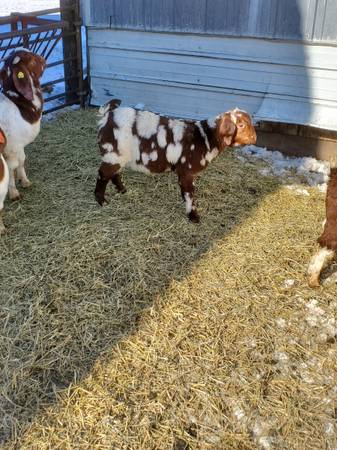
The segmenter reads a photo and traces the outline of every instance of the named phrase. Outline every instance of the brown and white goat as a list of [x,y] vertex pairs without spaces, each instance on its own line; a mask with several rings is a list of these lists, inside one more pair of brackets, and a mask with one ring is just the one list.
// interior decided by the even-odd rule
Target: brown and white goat
[[102,159],[98,174],[95,192],[97,202],[102,205],[106,202],[105,195],[106,186],[110,180],[116,187],[118,191],[122,193],[126,191],[120,176],[120,171],[125,167],[147,173],[160,173],[168,171],[176,171],[178,178],[182,197],[185,202],[187,215],[192,222],[199,222],[199,216],[195,207],[194,196],[195,187],[194,180],[201,171],[227,147],[232,147],[256,143],[256,133],[249,114],[238,109],[227,112],[211,120],[196,121],[172,119],[149,112],[126,107],[120,107],[120,100],[112,100],[100,109],[101,118],[99,122],[99,143]]
[[16,187],[15,176],[21,183],[23,187],[29,187],[31,184],[27,177],[25,170],[25,146],[34,141],[40,130],[40,126],[43,104],[43,100],[40,82],[45,66],[45,62],[44,58],[31,52],[23,48],[15,50],[11,55],[7,57],[0,73],[0,82],[2,86],[2,93],[0,93],[0,126],[7,138],[7,142],[3,153],[7,163],[9,171],[9,197],[13,200],[18,199],[20,195]]
[[310,287],[320,287],[320,275],[324,267],[330,263],[334,259],[337,249],[337,168],[335,167],[331,169],[330,176],[326,196],[326,218],[323,233],[318,241],[320,247],[317,253],[312,258],[308,270],[308,282]]

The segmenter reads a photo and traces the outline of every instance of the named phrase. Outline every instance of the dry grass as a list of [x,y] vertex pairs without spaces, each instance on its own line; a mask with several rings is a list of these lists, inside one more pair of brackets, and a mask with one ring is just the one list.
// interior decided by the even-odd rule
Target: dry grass
[[1,436],[3,449],[247,449],[266,448],[312,450],[336,448],[336,347],[334,314],[337,306],[335,285],[312,292],[305,283],[305,271],[323,216],[324,197],[312,190],[309,198],[279,186],[275,180],[261,177],[253,167],[246,167],[229,152],[211,166],[198,182],[198,199],[203,222],[198,226],[187,223],[174,177],[148,178],[141,174],[126,173],[124,177],[129,192],[122,197],[111,190],[111,203],[103,209],[96,206],[92,195],[98,161],[95,145],[96,130],[93,112],[74,112],[59,116],[56,122],[45,124],[39,139],[29,148],[30,174],[34,185],[21,202],[8,205],[5,220],[11,232],[0,241],[1,355]]

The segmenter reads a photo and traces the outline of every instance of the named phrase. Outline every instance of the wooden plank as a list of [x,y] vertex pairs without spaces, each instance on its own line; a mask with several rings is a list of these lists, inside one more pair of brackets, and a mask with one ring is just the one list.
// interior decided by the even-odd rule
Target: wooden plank
[[[309,136],[290,135],[284,134],[281,129],[280,132],[266,132],[257,130],[257,145],[272,150],[280,151],[287,156],[308,157],[313,157],[320,160],[331,160],[332,157],[336,158],[336,141],[332,141]],[[275,127],[279,124],[275,123]]]
[[144,2],[146,0],[101,0],[98,2],[91,1],[90,16],[90,24],[101,27],[114,27],[128,29],[136,29],[140,30],[145,29]]
[[109,27],[111,23],[114,19],[115,13],[114,0],[100,0],[99,3],[91,0],[85,0],[90,2],[90,16],[88,25],[94,25],[100,27]]
[[200,119],[205,118],[212,117],[222,112],[233,108],[239,105],[246,110],[253,112],[257,111],[261,103],[261,97],[250,95],[244,92],[240,95],[215,89],[211,90],[187,89],[182,86],[168,86],[164,84],[140,83],[136,82],[132,83],[122,80],[109,80],[93,77],[92,82],[92,105],[101,105],[113,97],[122,99],[124,105],[129,105],[133,106],[140,102],[144,104],[146,108],[152,111],[171,116],[186,118],[196,118]]
[[260,37],[266,37],[284,39],[288,39],[303,40],[302,23],[305,23],[307,15],[307,10],[304,3],[308,4],[308,0],[300,0],[296,1],[292,0],[271,0],[268,2],[263,2],[263,6],[261,3],[260,13],[257,26],[256,35]]
[[103,78],[114,78],[134,80],[142,79],[148,82],[169,81],[185,84],[217,87],[235,90],[258,92],[262,95],[267,94],[279,94],[292,95],[296,97],[324,99],[337,101],[337,71],[332,77],[330,72],[322,69],[310,69],[310,86],[308,80],[308,71],[303,67],[272,66],[262,63],[253,63],[229,61],[225,64],[220,60],[213,61],[211,58],[181,57],[174,55],[162,55],[129,51],[126,55],[124,51],[96,48],[91,52],[92,75]]
[[205,28],[208,33],[225,34],[239,36],[247,35],[250,6],[250,2],[255,0],[213,0],[207,2],[206,15],[206,26]]
[[76,6],[72,9],[67,9],[75,3],[71,0],[60,0],[60,7],[64,8],[61,13],[61,19],[65,21],[69,22],[69,31],[73,33],[72,35],[63,37],[62,41],[63,55],[63,59],[67,61],[64,65],[64,70],[66,98],[66,102],[71,102],[75,103],[80,99],[77,93],[79,89],[79,77],[82,77],[78,70],[78,48],[76,36],[76,26],[74,25],[79,19],[78,14],[79,10]]
[[118,29],[142,30],[178,33],[197,33],[214,35],[258,37],[287,40],[304,41],[318,41],[337,42],[337,28],[335,24],[337,13],[337,4],[336,0],[200,0],[102,0],[98,2],[93,0],[82,0],[82,8],[85,13],[87,25],[97,27],[112,27]]
[[249,36],[258,36],[258,31],[257,29],[260,12],[262,0],[250,0],[248,18],[247,31],[246,35]]
[[172,25],[174,21],[175,8],[174,1],[170,0],[145,0],[144,6],[145,10],[145,28],[148,30],[158,31],[171,29]]
[[174,21],[171,25],[171,29],[174,31],[187,32],[192,32],[190,31],[201,33],[205,31],[206,9],[206,0],[173,0],[174,6]]
[[145,19],[144,0],[114,0],[114,14],[112,22],[112,27],[122,27],[126,29],[145,29]]
[[140,102],[144,104],[147,109],[163,114],[179,117],[199,119],[215,115],[238,106],[248,111],[253,115],[255,120],[265,120],[314,126],[325,129],[337,130],[335,106],[323,103],[310,104],[306,102],[296,102],[287,98],[271,98],[251,95],[244,92],[235,94],[221,90],[201,90],[193,88],[187,89],[182,86],[170,86],[166,84],[159,84],[135,82],[131,83],[124,80],[109,80],[93,77],[92,82],[92,104],[98,106],[113,98],[121,98],[124,104],[133,106]]
[[305,46],[295,43],[276,42],[259,39],[249,39],[231,38],[155,33],[131,32],[119,30],[101,30],[89,29],[88,47],[97,47],[138,51],[193,56],[235,61],[262,62],[274,65],[304,66],[308,68],[323,68],[331,70],[337,70],[337,48],[328,46]]
[[332,41],[337,42],[337,4],[336,0],[327,0],[326,2],[323,26],[322,37],[323,40],[331,42]]

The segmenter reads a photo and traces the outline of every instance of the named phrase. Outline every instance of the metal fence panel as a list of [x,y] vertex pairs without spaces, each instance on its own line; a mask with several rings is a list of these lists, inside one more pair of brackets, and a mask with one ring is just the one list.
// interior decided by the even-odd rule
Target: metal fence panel
[[[52,112],[65,106],[79,103],[83,106],[85,94],[83,90],[83,72],[81,42],[81,35],[79,28],[81,24],[76,6],[72,2],[72,6],[61,8],[57,8],[23,14],[15,13],[9,16],[0,18],[0,25],[2,29],[0,33],[0,64],[16,47],[24,47],[44,57],[47,62],[46,71],[52,67],[63,66],[64,76],[49,81],[41,85],[45,93],[45,104],[44,113]],[[61,41],[63,46],[63,59],[51,62],[50,58]],[[56,94],[51,93],[54,86],[62,83],[66,86],[64,92]],[[49,18],[48,14],[59,14],[64,17],[58,20]],[[48,107],[51,102],[58,100],[57,106]],[[72,22],[62,19],[67,16],[74,18]],[[71,51],[67,50],[67,43],[72,42]]]

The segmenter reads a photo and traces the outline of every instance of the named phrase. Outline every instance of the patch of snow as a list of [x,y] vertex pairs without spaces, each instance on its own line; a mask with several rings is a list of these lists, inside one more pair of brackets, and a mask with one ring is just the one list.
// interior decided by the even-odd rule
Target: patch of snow
[[245,418],[245,414],[243,410],[237,406],[238,407],[235,407],[233,411],[234,415],[237,420],[238,421],[240,422],[244,420]]
[[300,195],[309,196],[310,196],[310,194],[308,190],[304,188],[301,188],[295,185],[286,185],[286,188],[290,190],[292,190],[296,193]]
[[268,435],[269,431],[269,426],[268,424],[263,422],[259,419],[255,422],[252,432],[254,439],[261,447],[262,448],[267,450],[271,448],[272,440]]
[[322,193],[326,193],[327,191],[327,183],[322,183],[324,184],[321,184],[317,186],[318,190]]
[[334,424],[332,422],[328,422],[325,427],[325,432],[327,435],[331,435],[334,434]]
[[289,358],[287,354],[283,352],[275,352],[274,355],[274,359],[278,362],[282,364],[284,364],[288,362]]
[[138,103],[133,107],[138,110],[143,110],[145,109],[145,105],[142,103]]
[[[300,158],[284,156],[280,151],[270,151],[266,149],[255,146],[247,146],[238,151],[239,156],[262,161],[266,163],[268,166],[260,170],[261,174],[267,176],[274,175],[280,177],[298,177],[299,179],[303,179],[311,186],[320,186],[320,190],[324,190],[324,186],[328,181],[330,168],[329,167],[329,162],[319,161],[314,158],[306,157],[300,157]],[[301,194],[310,195],[302,190]]]
[[246,342],[247,347],[252,348],[256,348],[257,344],[256,340],[253,338],[248,338],[247,337]]
[[310,327],[319,329],[316,338],[319,343],[325,343],[329,339],[337,337],[337,324],[334,315],[328,316],[324,310],[318,306],[317,300],[313,299],[306,304],[306,306],[308,313],[305,318],[306,322]]
[[266,449],[267,450],[271,448],[272,440],[270,437],[266,436],[261,436],[258,441],[262,448]]
[[319,316],[321,316],[325,314],[324,310],[322,310],[318,305],[317,307],[318,303],[317,300],[313,299],[306,304],[306,308],[308,309],[309,313],[306,318],[307,323],[312,327],[317,326],[319,320]]
[[288,279],[284,281],[284,283],[285,287],[289,288],[294,286],[295,284],[295,280],[293,279]]
[[279,326],[277,327],[284,328],[286,327],[286,323],[285,319],[281,318],[280,318],[276,320],[276,324]]
[[41,10],[50,9],[59,7],[59,0],[28,0],[30,1],[24,0],[1,0],[0,7],[0,16],[5,16],[10,15],[11,12],[20,12],[24,13]]

